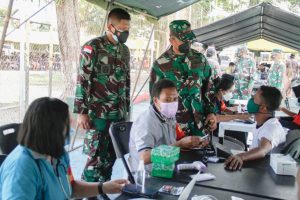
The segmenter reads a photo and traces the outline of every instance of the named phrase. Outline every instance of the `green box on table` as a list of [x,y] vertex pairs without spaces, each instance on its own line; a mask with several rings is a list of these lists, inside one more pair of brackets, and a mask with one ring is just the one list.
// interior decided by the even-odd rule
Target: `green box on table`
[[157,177],[172,178],[175,166],[175,162],[179,159],[180,153],[180,148],[178,147],[166,145],[161,145],[157,147],[153,149],[152,148],[151,155],[152,167],[152,171],[151,175]]

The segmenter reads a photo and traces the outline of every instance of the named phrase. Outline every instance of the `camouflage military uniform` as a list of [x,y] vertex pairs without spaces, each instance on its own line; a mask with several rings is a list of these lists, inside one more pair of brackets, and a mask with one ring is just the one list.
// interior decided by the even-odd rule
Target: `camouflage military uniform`
[[[206,90],[211,74],[211,68],[204,55],[192,49],[190,49],[188,53],[183,55],[176,55],[173,50],[172,45],[168,50],[159,57],[153,64],[150,76],[150,91],[151,91],[153,84],[161,79],[165,78],[171,80],[176,84],[179,96],[179,104],[178,111],[176,115],[177,122],[179,123],[180,128],[188,134],[198,135],[202,135],[202,131],[200,129],[203,125],[206,115],[213,112],[213,107],[206,95],[207,91]],[[184,20],[178,20],[170,23],[170,29],[174,31],[180,32],[183,30],[190,29],[190,26],[188,22]],[[194,38],[194,35],[191,31],[192,35],[182,35],[177,37],[182,41],[189,40]]]
[[251,96],[252,89],[254,84],[254,79],[256,70],[256,66],[255,62],[251,57],[247,56],[246,57],[242,57],[238,58],[237,62],[235,63],[236,65],[234,73],[235,75],[235,90],[233,94],[233,99],[239,99],[248,100]]
[[212,58],[207,58],[208,62],[212,69],[212,77],[211,75],[212,80],[213,80],[219,77],[221,73],[221,70],[219,65],[217,61]]
[[285,73],[286,71],[286,67],[284,63],[280,61],[276,61],[278,62],[274,62],[271,67],[268,74],[268,85],[271,86],[278,88],[281,92],[283,92],[284,84],[283,85]]
[[211,79],[214,80],[221,75],[221,69],[219,64],[215,55],[216,55],[216,51],[214,47],[209,47],[206,52],[206,57],[210,66],[211,66],[212,70],[212,72]]
[[269,70],[268,75],[268,85],[271,86],[278,88],[282,93],[284,88],[284,83],[286,75],[286,65],[281,61],[282,57],[282,50],[280,49],[274,49],[273,48],[271,57],[272,56],[274,60],[274,62]]
[[87,131],[85,135],[83,152],[88,155],[88,160],[82,175],[82,179],[89,182],[105,181],[110,179],[112,168],[116,158],[109,134],[110,123],[124,120],[129,111],[130,97],[130,76],[129,63],[130,55],[128,47],[123,44],[113,45],[108,41],[107,36],[103,36],[91,40],[84,45],[81,52],[80,61],[80,71],[78,77],[75,98],[74,113],[88,114],[91,121],[91,129]]

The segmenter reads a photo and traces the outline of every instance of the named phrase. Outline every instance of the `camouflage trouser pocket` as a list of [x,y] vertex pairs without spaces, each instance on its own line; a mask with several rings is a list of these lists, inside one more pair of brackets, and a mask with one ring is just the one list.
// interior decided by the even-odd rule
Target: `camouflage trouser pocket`
[[91,157],[94,157],[99,150],[101,143],[100,145],[100,140],[103,144],[103,140],[107,140],[108,143],[108,139],[104,137],[107,133],[107,137],[109,137],[108,134],[109,124],[110,126],[109,120],[97,118],[92,120],[92,127],[95,129],[92,129],[88,130],[85,134],[84,142],[83,153]]
[[99,145],[99,132],[96,130],[88,130],[85,134],[84,142],[83,153],[89,156],[93,157],[95,155]]

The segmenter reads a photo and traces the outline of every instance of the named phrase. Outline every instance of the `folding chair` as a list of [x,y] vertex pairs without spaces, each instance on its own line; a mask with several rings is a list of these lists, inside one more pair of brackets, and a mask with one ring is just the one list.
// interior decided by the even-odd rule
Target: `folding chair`
[[285,152],[286,154],[290,154],[291,157],[298,161],[300,158],[300,138],[297,139],[289,145],[286,151]]
[[125,157],[126,154],[129,153],[129,144],[130,132],[132,124],[132,122],[116,122],[118,123],[113,123],[110,127],[109,133],[111,138],[116,155],[119,159],[120,157],[122,161],[129,177],[129,181],[133,184],[135,184],[135,182],[133,176],[127,163]]
[[286,136],[286,141],[284,146],[283,147],[282,153],[286,154],[290,154],[295,160],[300,161],[300,130],[298,129],[294,129],[296,130],[289,131],[287,135]]
[[4,125],[0,127],[0,150],[1,154],[9,154],[18,144],[17,140],[17,136],[20,125],[21,124],[15,123],[10,124]]

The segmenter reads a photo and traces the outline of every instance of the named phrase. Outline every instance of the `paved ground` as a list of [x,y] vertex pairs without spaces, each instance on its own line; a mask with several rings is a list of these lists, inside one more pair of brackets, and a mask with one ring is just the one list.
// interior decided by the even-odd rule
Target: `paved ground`
[[[21,121],[20,116],[19,109],[20,87],[20,73],[17,71],[0,71],[0,126],[6,124]],[[30,71],[29,76],[29,103],[33,101],[34,99],[45,96],[48,96],[48,84],[49,80],[47,71]],[[60,97],[63,89],[63,78],[61,72],[55,71],[57,72],[53,72],[53,78],[52,97]],[[139,81],[138,81],[135,94],[139,91],[142,85],[146,80],[149,75],[147,71],[142,71]],[[131,77],[132,79],[131,84],[131,88],[133,89],[137,75],[137,70],[131,70]],[[141,93],[149,92],[148,84],[146,84]]]

